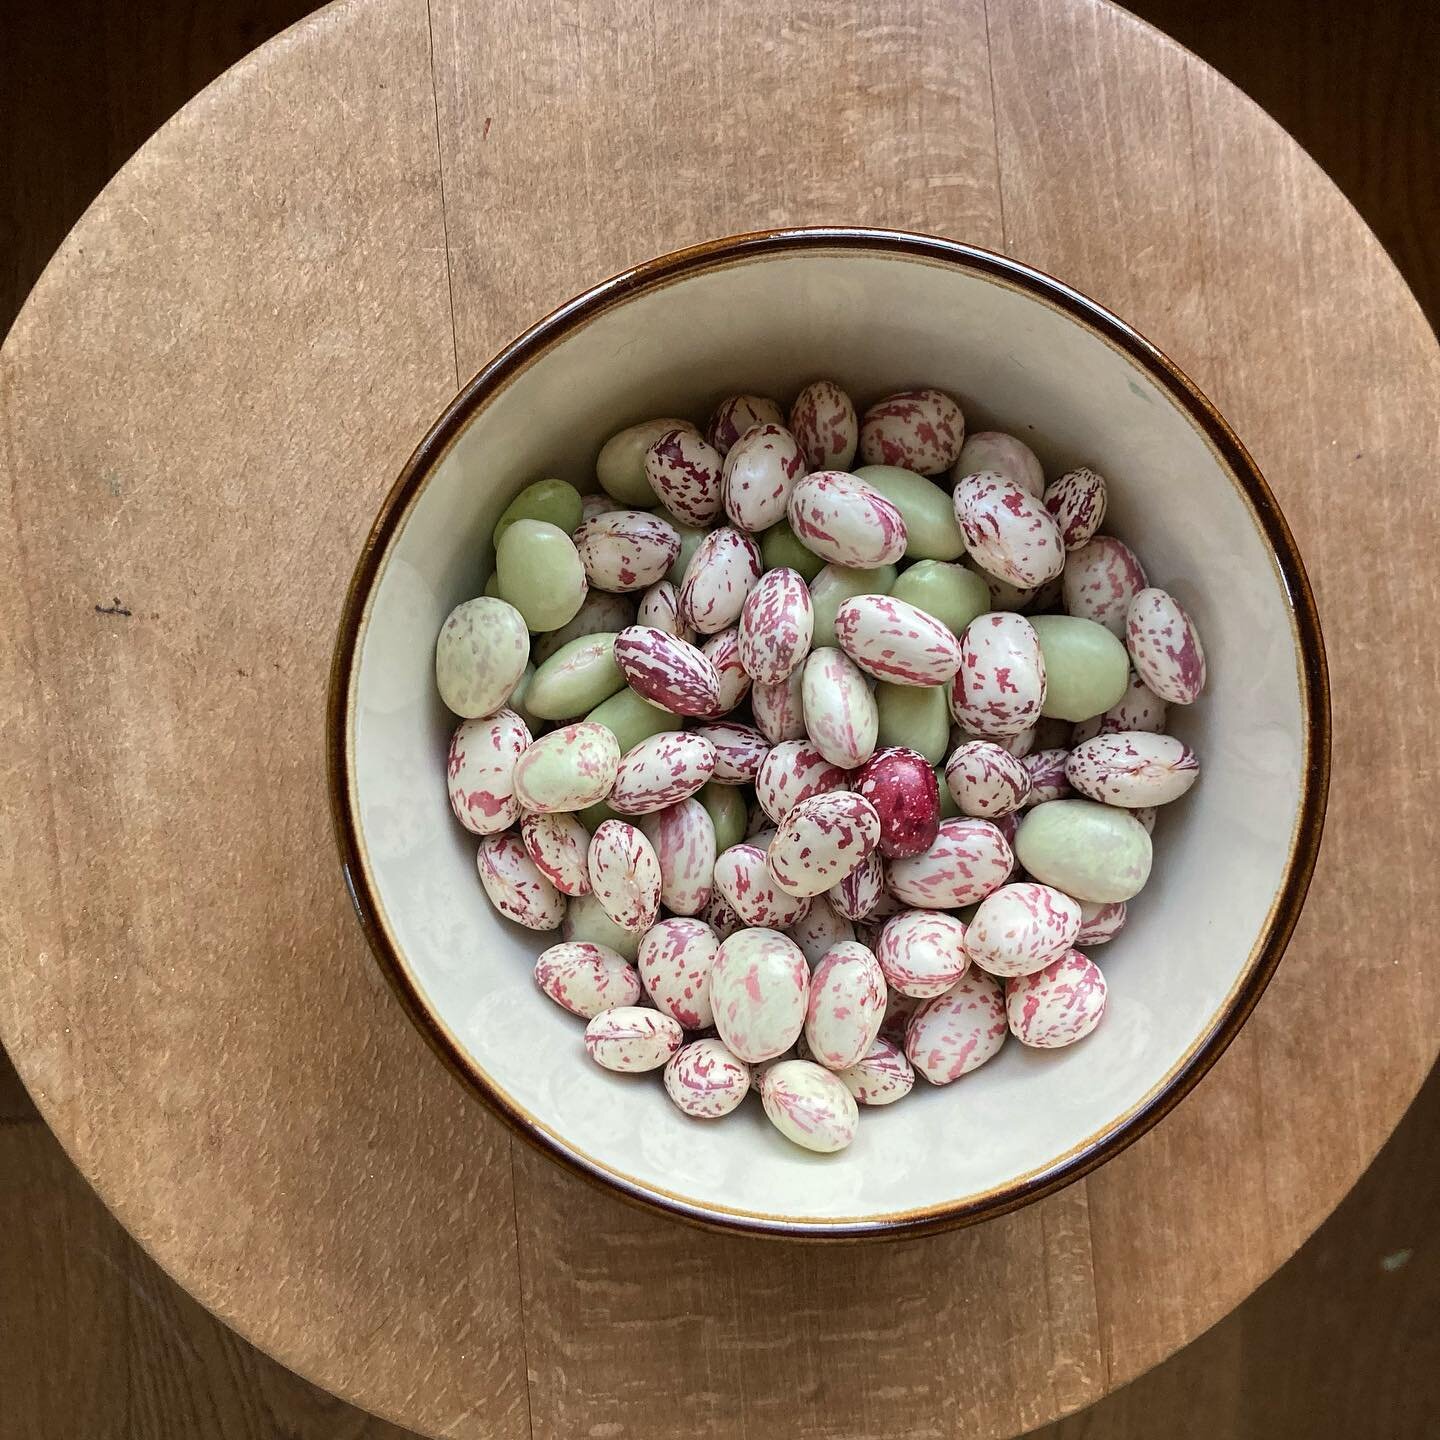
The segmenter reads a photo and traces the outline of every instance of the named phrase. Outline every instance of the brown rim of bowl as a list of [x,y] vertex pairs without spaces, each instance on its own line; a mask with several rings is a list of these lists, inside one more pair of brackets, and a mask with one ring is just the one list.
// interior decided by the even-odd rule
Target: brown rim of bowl
[[[371,950],[410,1018],[465,1087],[537,1149],[608,1192],[641,1207],[717,1230],[810,1241],[908,1238],[992,1219],[1055,1192],[1117,1155],[1160,1121],[1194,1088],[1238,1033],[1270,981],[1294,930],[1310,883],[1322,835],[1330,761],[1330,717],[1327,667],[1318,613],[1300,555],[1281,511],[1256,464],[1214,406],[1165,354],[1111,312],[1059,280],[1007,257],[959,242],[914,233],[852,227],[771,229],[698,244],[655,259],[605,280],[552,312],[499,352],[462,388],[412,454],[383,503],[359,557],[343,607],[330,675],[327,711],[328,784],[345,881]],[[364,611],[398,522],[432,467],[491,393],[576,327],[629,296],[710,268],[759,257],[802,250],[852,250],[909,257],[952,265],[1023,290],[1060,310],[1132,357],[1200,429],[1237,478],[1268,547],[1287,596],[1298,637],[1305,747],[1300,806],[1285,877],[1257,943],[1249,974],[1232,992],[1208,1036],[1117,1128],[1083,1145],[1033,1175],[938,1211],[868,1223],[805,1223],[745,1216],[690,1203],[616,1176],[535,1126],[490,1080],[472,1069],[427,1006],[380,924],[380,905],[365,873],[350,801],[348,699]]]

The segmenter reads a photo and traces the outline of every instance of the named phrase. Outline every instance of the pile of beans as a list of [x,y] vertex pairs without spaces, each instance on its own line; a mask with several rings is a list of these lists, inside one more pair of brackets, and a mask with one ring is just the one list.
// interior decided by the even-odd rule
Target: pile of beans
[[442,699],[462,718],[447,755],[450,802],[461,824],[479,836],[478,875],[494,908],[520,926],[562,933],[534,967],[540,990],[584,1021],[588,1055],[614,1072],[662,1070],[665,1091],[685,1114],[706,1120],[732,1112],[754,1087],[774,1127],[801,1147],[836,1152],[854,1139],[860,1106],[890,1105],[923,1079],[946,1086],[991,1059],[1007,1040],[1054,1049],[1089,1035],[1106,1010],[1106,981],[1087,951],[1112,939],[1150,873],[1155,807],[1184,795],[1199,775],[1194,752],[1165,733],[1167,706],[1191,704],[1205,685],[1204,655],[1192,621],[1121,540],[1102,533],[1107,485],[1093,469],[1077,467],[1048,484],[1034,452],[1010,434],[966,434],[960,404],[934,388],[891,395],[860,415],[839,385],[809,384],[785,415],[772,399],[744,394],[723,401],[703,432],[685,419],[658,419],[621,430],[598,453],[596,495],[549,478],[522,490],[495,526],[496,567],[484,594],[452,611],[438,636],[435,674]]

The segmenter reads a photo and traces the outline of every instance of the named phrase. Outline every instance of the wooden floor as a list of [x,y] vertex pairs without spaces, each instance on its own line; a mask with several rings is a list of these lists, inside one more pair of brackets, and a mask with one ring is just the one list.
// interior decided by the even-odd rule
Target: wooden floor
[[[0,1054],[0,1440],[208,1440],[212,1437],[398,1437],[405,1433],[335,1401],[250,1349],[166,1279],[115,1224],[66,1160]],[[1306,1248],[1239,1310],[1180,1355],[1100,1405],[1036,1435],[1058,1440],[1402,1440],[1440,1436],[1440,1149],[1440,1078],[1434,1077],[1363,1182]],[[217,72],[310,8],[305,0],[0,0],[0,332],[5,330],[52,249],[110,175],[151,131]],[[1440,7],[1432,0],[1388,0],[1362,7],[1336,0],[1143,0],[1132,7],[1215,64],[1270,110],[1329,170],[1392,252],[1431,317],[1440,316]]]

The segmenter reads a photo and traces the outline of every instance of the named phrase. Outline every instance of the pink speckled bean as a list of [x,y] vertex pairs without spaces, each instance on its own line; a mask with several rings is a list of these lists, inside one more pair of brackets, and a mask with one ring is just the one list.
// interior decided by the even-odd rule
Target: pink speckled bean
[[764,571],[759,545],[748,535],[730,527],[720,527],[709,532],[696,548],[686,568],[680,591],[680,613],[684,622],[703,634],[712,635],[736,625],[746,599]]
[[711,897],[701,916],[722,941],[743,928],[745,924],[726,899],[718,890],[712,890]]
[[899,1045],[882,1036],[878,1036],[866,1053],[854,1065],[835,1071],[836,1076],[860,1105],[875,1107],[892,1104],[910,1093],[915,1081],[915,1072]]
[[680,535],[668,522],[645,511],[624,510],[609,512],[582,523],[573,536],[589,583],[597,589],[617,594],[646,589],[663,579],[680,552]]
[[965,948],[966,927],[958,918],[932,910],[908,910],[886,920],[876,950],[877,959],[889,987],[916,998],[930,998],[948,991],[969,968],[969,957]]
[[993,820],[1016,811],[1026,803],[1031,789],[1031,782],[1023,760],[1017,758],[1000,745],[989,741],[971,741],[956,748],[947,761],[945,772],[947,787],[963,815]]
[[1130,732],[1165,733],[1169,707],[1132,671],[1125,695],[1112,707],[1101,715],[1073,725],[1070,736],[1071,748],[1098,735]]
[[509,827],[519,815],[520,807],[514,793],[513,776],[516,762],[533,740],[529,728],[516,713],[505,708],[489,718],[465,720],[453,733],[447,754],[447,786],[452,811],[465,829],[479,835],[496,833]]
[[1010,1030],[1024,1045],[1051,1050],[1074,1043],[1092,1032],[1103,1017],[1107,1001],[1107,985],[1099,969],[1082,953],[1073,949],[1039,971],[1005,981],[1005,1002]]
[[1175,737],[1141,732],[1129,732],[1098,736],[1084,742],[1069,754],[1065,774],[1075,789],[1089,798],[1128,809],[1157,806],[1175,800],[1188,791],[1199,776],[1199,761],[1193,750]]
[[694,634],[679,617],[679,590],[673,583],[667,580],[662,580],[645,591],[639,604],[634,622],[642,626],[658,629],[679,639],[693,641]]
[[907,602],[880,595],[865,595],[842,602],[835,615],[835,631],[839,646],[866,673],[896,685],[925,686],[944,684],[956,674],[961,664],[960,642],[944,624]]
[[532,813],[569,812],[581,810],[606,797],[613,783],[620,759],[618,743],[612,731],[598,723],[581,721],[553,730],[529,746],[516,762],[512,775],[514,793],[524,811]]
[[858,477],[840,471],[817,471],[796,483],[786,511],[791,528],[803,546],[830,562],[856,568],[872,568],[895,563],[903,556],[908,538],[902,513],[886,498]]
[[1004,995],[998,980],[972,967],[950,991],[925,1003],[909,1020],[905,1038],[905,1054],[915,1069],[934,1085],[950,1084],[993,1058],[1001,1050],[1008,1032]]
[[642,991],[638,973],[619,953],[607,946],[588,942],[566,942],[549,947],[537,958],[534,974],[538,986],[548,997],[568,1011],[587,1020],[608,1009],[634,1005],[641,999]]
[[696,793],[713,776],[716,760],[714,747],[703,737],[692,733],[668,731],[643,739],[621,758],[608,803],[620,815],[649,814],[666,808]]
[[[603,514],[615,513],[628,507],[603,491],[582,495],[582,524]],[[616,628],[608,626],[604,628]]]
[[680,520],[694,527],[708,526],[719,516],[722,502],[721,472],[723,460],[719,452],[693,431],[678,428],[667,431],[651,445],[645,456],[645,472],[652,489],[664,506]]
[[851,777],[853,791],[873,804],[880,821],[879,853],[887,858],[905,858],[923,853],[934,843],[941,819],[937,776],[923,756],[910,748],[892,746],[878,751]]
[[827,894],[838,913],[852,921],[864,921],[873,915],[884,894],[885,876],[884,864],[877,849],[860,865],[848,874]]
[[716,761],[712,779],[719,784],[733,785],[753,783],[763,762],[770,752],[769,741],[754,727],[737,721],[722,720],[696,727],[691,733],[708,741],[715,751]]
[[864,675],[842,650],[826,647],[812,652],[804,664],[802,692],[806,732],[811,743],[831,763],[847,770],[858,768],[874,754],[879,724],[878,706]]
[[1109,536],[1098,535],[1068,555],[1062,579],[1064,605],[1068,614],[1100,623],[1122,640],[1125,636],[1127,615],[1132,599],[1146,587],[1147,582],[1144,570],[1134,552],[1120,540]]
[[[886,1010],[880,1030],[881,1038],[890,1040],[903,1048],[905,1037],[910,1020],[928,1001],[906,995],[893,988],[889,988]],[[883,925],[877,929],[874,941],[877,946],[883,930]]]
[[744,432],[725,456],[722,479],[723,504],[727,518],[740,530],[755,533],[769,528],[785,517],[790,493],[806,469],[803,455],[795,438],[779,424],[759,424]]
[[954,493],[954,512],[971,557],[984,570],[1018,587],[1038,587],[1062,573],[1066,554],[1057,523],[1044,505],[1020,486],[993,471],[962,478]]
[[1034,881],[1004,885],[985,899],[975,911],[967,931],[966,948],[972,960],[989,974],[1008,978],[1035,972],[1066,953],[1076,940],[1081,920],[1081,904],[1058,890]]
[[765,424],[784,425],[784,416],[779,404],[765,397],[752,395],[737,395],[722,401],[712,414],[706,428],[706,438],[722,455],[726,454],[742,435],[755,426]]
[[807,740],[793,740],[775,745],[763,761],[756,775],[756,799],[764,814],[777,825],[782,822],[792,806],[808,797],[841,789],[849,782],[846,772],[829,761]]
[[1081,902],[1081,924],[1073,943],[1077,946],[1091,947],[1109,942],[1123,927],[1127,917],[1127,905],[1124,901],[1103,903]]
[[811,976],[804,1036],[812,1059],[830,1069],[839,1070],[856,1063],[869,1051],[877,1036],[886,1007],[887,986],[876,956],[866,947],[854,942],[841,942],[832,947],[822,958]]
[[965,433],[964,415],[959,404],[950,396],[931,387],[895,393],[872,405],[865,413],[860,427],[859,450],[865,464],[895,465],[927,476],[949,470],[959,456]]
[[477,871],[490,902],[502,915],[530,929],[543,931],[558,929],[564,917],[566,901],[530,858],[518,836],[512,832],[482,837],[477,854]]
[[710,995],[716,1029],[727,1046],[739,1058],[752,1064],[775,1058],[791,1047],[803,1028],[808,1003],[810,971],[801,950],[785,936],[773,928],[753,928],[737,932],[722,942],[710,975]]
[[633,625],[620,632],[614,641],[614,657],[629,686],[646,699],[676,714],[710,717],[720,712],[720,678],[713,662],[694,646],[656,629]]
[[950,819],[941,823],[935,844],[922,856],[888,862],[887,884],[892,896],[910,907],[926,909],[955,909],[978,902],[1007,880],[1015,864],[1011,848],[993,823],[976,819]]
[[1000,831],[1006,842],[1013,850],[1021,816],[1020,811],[1013,811],[994,818],[993,822]]
[[1040,730],[1038,723],[1012,735],[1000,736],[981,736],[956,723],[951,729],[950,742],[952,750],[958,746],[978,740],[983,740],[996,745],[1016,759],[1020,759],[1032,752],[1038,745]]
[[782,1061],[767,1068],[761,1080],[760,1093],[766,1116],[780,1133],[798,1146],[821,1153],[833,1153],[845,1148],[853,1141],[858,1125],[858,1110],[853,1096],[831,1072],[811,1061],[797,1060]]
[[589,846],[588,867],[593,895],[606,915],[617,925],[629,931],[644,932],[654,925],[659,910],[661,879],[659,861],[651,844],[639,828],[619,820],[605,820],[594,832]]
[[814,615],[810,592],[803,577],[793,569],[781,567],[766,573],[747,597],[741,615],[739,627],[739,659],[746,672],[756,681],[769,685],[779,684],[795,671],[809,652],[813,630]]
[[951,472],[952,486],[969,475],[987,471],[995,472],[1011,480],[1037,499],[1042,497],[1045,487],[1043,468],[1032,450],[1020,440],[1003,432],[983,431],[967,436]]
[[831,888],[875,850],[880,836],[880,820],[872,804],[861,796],[844,790],[811,796],[791,807],[765,854],[770,874],[781,889],[794,896],[813,897]]
[[714,885],[745,925],[783,930],[795,925],[809,912],[809,897],[793,897],[776,884],[767,867],[765,850],[756,844],[744,841],[722,852],[715,861]]
[[440,697],[449,709],[465,718],[481,718],[500,712],[523,673],[529,657],[529,634],[520,612],[501,599],[483,596],[463,603],[450,612],[442,626],[435,646],[435,678]]
[[1090,541],[1103,521],[1107,506],[1107,489],[1103,477],[1091,468],[1081,466],[1064,474],[1044,491],[1043,504],[1057,522],[1066,551],[1073,551]]
[[1025,770],[1030,783],[1028,794],[1022,806],[1027,809],[1049,801],[1063,799],[1072,795],[1073,788],[1066,769],[1071,752],[1063,747],[1033,751],[1019,761]]
[[622,1006],[603,1011],[591,1019],[586,1028],[584,1041],[587,1052],[596,1063],[607,1069],[623,1073],[636,1073],[654,1070],[666,1064],[683,1043],[683,1030],[676,1020],[655,1010],[634,1006]]
[[667,1094],[681,1111],[692,1118],[707,1119],[719,1118],[733,1111],[745,1098],[749,1091],[751,1080],[750,1068],[730,1052],[723,1042],[714,1038],[703,1038],[685,1045],[675,1053],[665,1067],[663,1081]]
[[738,627],[731,627],[714,635],[700,647],[702,654],[714,665],[719,682],[717,696],[719,714],[727,713],[742,702],[751,689],[752,680],[741,663],[739,633]]
[[773,685],[756,684],[751,691],[751,706],[756,726],[772,745],[802,738],[805,733],[803,707],[803,667],[799,667],[784,680]]
[[800,447],[810,470],[830,469],[844,471],[852,465],[858,446],[858,419],[853,403],[847,393],[832,381],[820,380],[805,387],[796,398],[789,415],[789,428]]
[[701,920],[690,918],[673,918],[659,921],[642,938],[638,954],[638,971],[646,991],[659,1009],[674,1018],[687,1029],[703,1029],[714,1023],[709,994],[709,979],[719,947],[719,941],[710,927]]
[[1046,670],[1037,632],[1024,617],[1008,613],[989,613],[979,616],[965,630],[960,640],[961,664],[950,687],[949,700],[952,717],[973,734],[989,738],[1015,735],[1037,723],[1046,693]]
[[787,930],[787,934],[800,948],[811,966],[818,964],[828,950],[839,943],[855,941],[853,924],[839,913],[826,895],[814,896],[809,914]]
[[1206,659],[1196,628],[1190,618],[1173,596],[1161,589],[1149,588],[1138,592],[1130,602],[1126,621],[1125,638],[1136,672],[1157,696],[1171,703],[1183,705],[1191,703],[1199,696],[1206,682]]
[[540,871],[562,894],[573,897],[589,893],[588,861],[589,833],[574,814],[558,813],[526,814],[521,821],[520,833],[525,849]]
[[699,800],[691,798],[639,819],[637,823],[650,841],[659,861],[661,874],[661,901],[674,915],[691,916],[706,912],[712,900],[716,842],[714,827],[708,812]]

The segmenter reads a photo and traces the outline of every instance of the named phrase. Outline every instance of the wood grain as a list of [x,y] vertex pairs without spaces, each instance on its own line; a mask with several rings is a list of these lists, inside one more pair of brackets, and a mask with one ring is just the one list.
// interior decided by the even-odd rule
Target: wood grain
[[[1345,625],[1369,603],[1412,639],[1429,592],[1372,561],[1365,526],[1406,526],[1416,466],[1433,465],[1435,348],[1365,232],[1293,146],[1216,78],[1118,13],[1088,4],[776,6],[732,42],[734,15],[584,5],[372,4],[322,15],[205,98],[128,173],[64,253],[6,352],[4,380],[29,401],[0,430],[24,563],[31,617],[0,638],[0,675],[36,677],[3,714],[7,794],[59,765],[106,756],[99,794],[57,789],[53,832],[22,833],[1,860],[27,878],[6,947],[48,967],[46,985],[0,995],[0,1020],[49,1116],[127,1222],[211,1305],[326,1383],[438,1433],[536,1433],[858,1435],[1011,1434],[1102,1394],[1204,1328],[1296,1245],[1357,1174],[1434,1053],[1434,997],[1373,934],[1408,940],[1371,909],[1396,870],[1357,794],[1338,806],[1347,838],[1306,934],[1242,1042],[1176,1117],[1088,1184],[985,1230],[876,1251],[787,1251],[666,1227],[580,1187],[526,1151],[515,1155],[512,1203],[506,1140],[447,1088],[376,985],[334,887],[305,724],[349,553],[405,443],[454,383],[524,322],[600,273],[703,234],[786,220],[859,219],[937,229],[1049,264],[1135,318],[1196,373],[1258,451],[1313,562],[1322,555]],[[1230,1325],[1200,1343],[1229,1378],[1202,1388],[1168,1367],[1091,1414],[1139,1436],[1157,1396],[1194,1435],[1322,1413],[1255,1367],[1260,1335]],[[156,603],[141,639],[71,612],[120,559]],[[1406,655],[1406,764],[1432,755],[1435,675]],[[192,1396],[158,1389],[126,1433],[205,1428]],[[199,1394],[244,1435],[258,1413],[214,1380],[200,1346]],[[161,1329],[127,1351],[148,1385],[183,1362]],[[102,423],[47,382],[55,353],[107,404]],[[1393,832],[1434,842],[1408,787],[1385,810]],[[165,856],[184,885],[163,895],[137,871],[137,854]],[[1393,1004],[1403,1020],[1386,1054],[1370,1043],[1375,1006]],[[822,43],[845,63],[822,73],[829,110],[802,84]],[[231,675],[215,654],[281,662],[281,678]],[[1339,468],[1335,416],[1376,446]],[[657,1413],[657,1375],[704,1377]],[[245,356],[216,356],[202,341],[218,329],[247,336]],[[218,501],[230,529],[173,541]],[[241,802],[202,762],[217,751],[245,781]],[[1423,1413],[1403,1401],[1375,1414],[1418,1436]],[[33,436],[65,434],[61,482]],[[163,779],[187,759],[200,777],[172,798]],[[659,1291],[620,1278],[638,1262],[666,1278]],[[277,920],[245,907],[246,887],[276,897]],[[880,1352],[883,1384],[853,1364],[860,1345]],[[98,319],[64,303],[82,288],[102,295]],[[198,737],[184,723],[197,694],[213,727]],[[1343,683],[1371,702],[1353,655]],[[104,829],[116,842],[98,857],[84,840]],[[1412,528],[1401,563],[1425,565]],[[246,726],[246,705],[281,719]],[[204,155],[244,156],[217,173]],[[1357,728],[1351,764],[1370,761]]]

